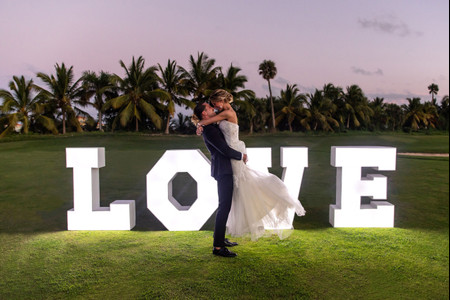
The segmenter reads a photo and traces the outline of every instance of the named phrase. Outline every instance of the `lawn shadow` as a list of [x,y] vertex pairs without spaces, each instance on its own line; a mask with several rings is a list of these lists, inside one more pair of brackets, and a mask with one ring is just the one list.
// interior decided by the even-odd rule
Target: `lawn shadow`
[[[67,231],[67,211],[73,208],[73,201],[68,201],[57,209],[50,211],[40,211],[36,213],[39,217],[39,220],[27,220],[27,222],[22,224],[8,224],[9,226],[0,229],[0,232],[11,233],[48,232]],[[395,228],[404,229],[421,229],[441,231],[448,230],[448,211],[440,213],[440,219],[427,220],[427,213],[420,213],[421,211],[407,203],[401,203],[395,198],[388,200],[396,206],[395,219]],[[306,215],[302,217],[295,216],[293,224],[295,230],[319,230],[333,228],[329,222],[329,205],[324,206],[315,204],[314,206],[305,205]],[[144,191],[136,200],[136,225],[132,231],[167,231],[167,229],[147,207],[147,195]],[[213,231],[215,223],[216,213],[215,211],[200,229],[202,231]],[[107,207],[111,204],[106,202],[101,202],[101,206]],[[11,217],[12,222],[15,218]]]

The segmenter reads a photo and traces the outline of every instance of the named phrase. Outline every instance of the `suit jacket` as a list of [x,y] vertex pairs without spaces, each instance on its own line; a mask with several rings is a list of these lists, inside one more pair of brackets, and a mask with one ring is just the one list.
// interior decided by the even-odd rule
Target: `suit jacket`
[[212,125],[205,126],[203,132],[203,138],[205,142],[206,146],[211,154],[211,176],[217,179],[223,175],[232,175],[233,173],[230,159],[242,160],[243,154],[229,147],[225,140],[224,136],[217,124],[210,124]]

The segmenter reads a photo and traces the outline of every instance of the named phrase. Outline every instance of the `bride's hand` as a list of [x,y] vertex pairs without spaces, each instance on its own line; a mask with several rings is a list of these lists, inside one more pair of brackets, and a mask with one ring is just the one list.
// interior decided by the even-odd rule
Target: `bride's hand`
[[244,154],[243,157],[243,161],[246,165],[248,161],[248,157],[247,154]]
[[202,135],[203,131],[203,126],[199,125],[201,126],[197,126],[197,130],[196,133],[198,136]]

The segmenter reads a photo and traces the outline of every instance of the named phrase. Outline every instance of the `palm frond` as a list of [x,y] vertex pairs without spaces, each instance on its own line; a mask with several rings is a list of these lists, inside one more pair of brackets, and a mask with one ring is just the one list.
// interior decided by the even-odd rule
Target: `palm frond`
[[51,119],[51,118],[41,115],[39,115],[36,120],[36,122],[40,123],[45,128],[50,131],[54,134],[58,134],[58,131],[55,124],[54,120]]
[[129,102],[127,106],[120,112],[120,124],[124,127],[129,123],[134,115],[135,107],[132,102]]
[[118,109],[120,108],[129,102],[131,102],[130,99],[129,95],[124,95],[117,97],[106,102],[103,108],[104,111],[110,108],[111,107],[114,109]]
[[154,106],[142,99],[141,99],[139,103],[139,105],[142,110],[150,119],[157,129],[161,129],[162,125],[162,120],[160,116],[156,113]]

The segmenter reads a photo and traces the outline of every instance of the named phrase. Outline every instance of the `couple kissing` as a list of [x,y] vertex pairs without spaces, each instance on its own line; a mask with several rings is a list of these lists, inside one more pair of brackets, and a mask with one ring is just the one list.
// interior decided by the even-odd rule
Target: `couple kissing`
[[285,184],[276,175],[260,172],[252,169],[246,165],[247,159],[245,143],[239,140],[239,128],[237,115],[232,106],[233,96],[225,90],[219,89],[212,93],[208,102],[200,102],[194,110],[193,122],[197,125],[197,133],[202,135],[206,146],[211,155],[211,176],[217,181],[218,187],[219,204],[215,222],[213,251],[214,255],[226,257],[237,257],[235,253],[226,248],[238,245],[225,238],[226,233],[235,237],[250,235],[252,239],[256,240],[265,234],[265,226],[270,228],[282,238],[283,230],[277,230],[281,224],[289,223],[288,218],[288,211],[293,208],[298,216],[305,216],[305,211],[299,200],[291,197]]

